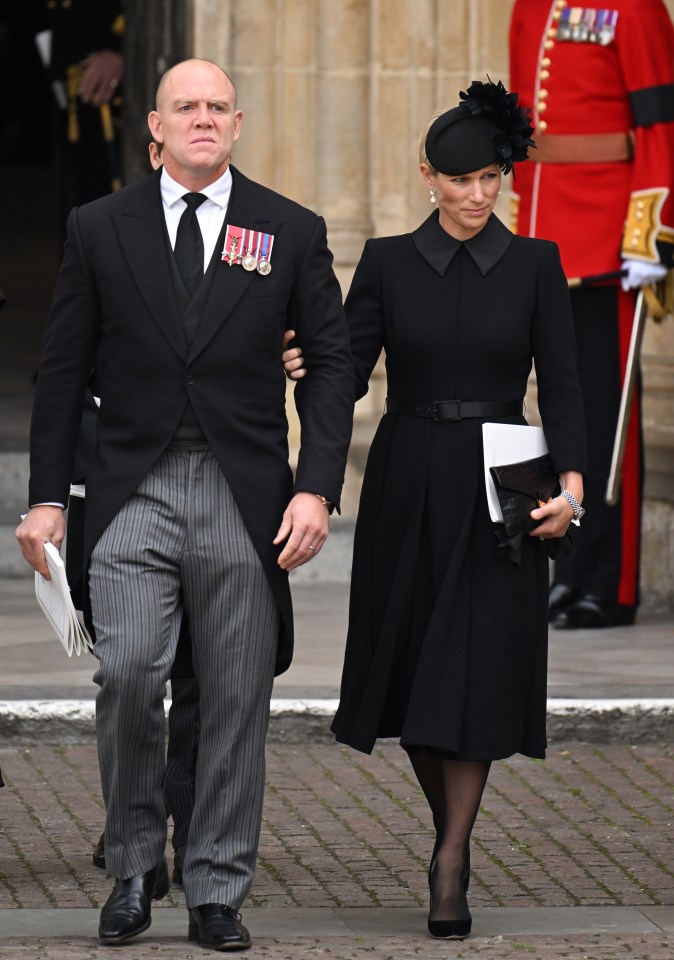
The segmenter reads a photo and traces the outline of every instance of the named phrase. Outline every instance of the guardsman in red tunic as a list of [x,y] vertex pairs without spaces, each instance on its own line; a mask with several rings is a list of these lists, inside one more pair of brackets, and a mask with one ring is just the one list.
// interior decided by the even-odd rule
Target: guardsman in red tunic
[[618,505],[609,508],[604,501],[635,304],[634,289],[661,278],[672,264],[674,231],[674,29],[663,0],[614,0],[608,8],[575,7],[562,0],[515,0],[510,27],[511,88],[519,92],[521,102],[531,108],[537,146],[531,161],[518,169],[513,198],[513,229],[520,234],[556,240],[567,277],[576,278],[627,270],[625,278],[571,290],[586,415],[590,461],[586,493],[587,515],[577,536],[575,557],[557,561],[550,597],[550,619],[557,627],[601,627],[633,622],[638,599],[642,456],[638,396],[630,419]]

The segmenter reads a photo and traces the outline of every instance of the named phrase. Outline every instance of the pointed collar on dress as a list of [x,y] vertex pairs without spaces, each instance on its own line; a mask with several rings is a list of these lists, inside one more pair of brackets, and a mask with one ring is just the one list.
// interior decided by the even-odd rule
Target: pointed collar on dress
[[439,211],[435,211],[411,234],[416,247],[432,268],[443,277],[459,249],[465,247],[483,276],[487,274],[506,252],[513,238],[511,231],[493,214],[489,218],[484,228],[469,240],[462,242],[452,237],[439,225]]

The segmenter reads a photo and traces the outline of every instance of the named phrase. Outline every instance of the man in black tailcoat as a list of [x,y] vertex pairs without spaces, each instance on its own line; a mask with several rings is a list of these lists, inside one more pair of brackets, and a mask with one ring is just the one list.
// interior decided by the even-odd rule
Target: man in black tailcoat
[[[102,913],[98,936],[103,944],[123,944],[151,925],[150,904],[169,890],[164,853],[166,824],[161,785],[164,770],[163,693],[175,652],[183,610],[188,614],[200,700],[200,736],[195,805],[183,872],[191,938],[211,949],[243,949],[251,942],[237,912],[251,885],[259,834],[264,776],[264,740],[273,675],[286,669],[292,657],[292,614],[287,572],[316,555],[327,537],[329,507],[339,501],[351,426],[353,387],[348,334],[322,218],[252,181],[229,165],[242,120],[231,79],[214,64],[192,59],[173,67],[162,79],[149,120],[152,137],[163,145],[163,171],[72,212],[38,380],[31,436],[30,511],[17,532],[24,556],[34,568],[46,574],[43,542],[63,540],[63,520],[86,383],[95,367],[101,399],[95,455],[87,477],[85,557],[98,660],[97,734],[106,811],[106,863],[116,882]],[[285,382],[278,347],[286,328],[296,331],[313,374],[295,392],[303,439],[294,483],[288,464]]]

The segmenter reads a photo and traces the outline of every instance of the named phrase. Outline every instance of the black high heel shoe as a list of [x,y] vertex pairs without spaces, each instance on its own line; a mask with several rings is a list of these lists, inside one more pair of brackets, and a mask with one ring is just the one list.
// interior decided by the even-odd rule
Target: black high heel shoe
[[[466,914],[460,918],[447,920],[432,920],[429,913],[427,924],[430,935],[434,938],[452,940],[462,940],[470,935],[472,928],[472,917],[466,903]],[[466,892],[469,884],[470,870],[467,862],[470,853],[464,855],[464,866],[462,878],[464,893]],[[429,868],[430,907],[432,912],[433,900],[433,875],[436,865],[435,855]]]
[[472,928],[472,918],[469,913],[467,917],[459,920],[435,921],[428,919],[428,929],[430,934],[433,938],[449,940],[464,940],[470,935]]

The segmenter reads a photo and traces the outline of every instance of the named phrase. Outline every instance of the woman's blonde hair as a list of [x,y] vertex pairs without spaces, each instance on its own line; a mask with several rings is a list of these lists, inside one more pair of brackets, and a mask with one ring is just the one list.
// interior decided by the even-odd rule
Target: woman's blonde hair
[[426,139],[431,126],[435,121],[447,111],[443,109],[436,111],[426,124],[419,144],[419,162],[427,164],[433,173],[438,173],[429,161],[426,152]]

